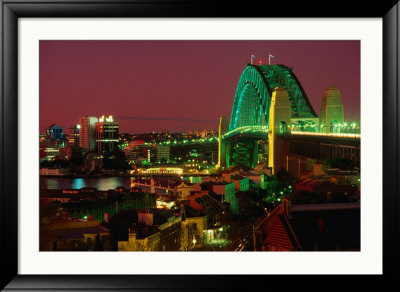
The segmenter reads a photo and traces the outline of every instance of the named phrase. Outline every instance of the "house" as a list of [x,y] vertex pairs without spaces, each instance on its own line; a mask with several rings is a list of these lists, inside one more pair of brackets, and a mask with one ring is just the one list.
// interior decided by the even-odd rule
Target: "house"
[[118,251],[175,251],[179,249],[181,245],[181,217],[177,217],[170,210],[153,208],[151,209],[143,209],[138,211],[138,221],[133,223],[129,231],[128,241],[118,241]]
[[187,182],[183,182],[182,180],[181,184],[177,185],[175,188],[175,192],[177,196],[178,200],[185,200],[187,196],[191,195],[190,194],[194,189],[194,188],[193,184]]
[[340,250],[353,251],[360,251],[360,203],[344,203],[310,204],[292,205],[288,198],[283,198],[281,204],[276,207],[271,214],[264,219],[255,228],[256,250],[277,251],[336,251]]
[[248,177],[244,177],[238,174],[234,174],[236,175],[231,175],[231,181],[234,183],[235,187],[235,191],[245,191],[249,190],[249,179]]
[[92,220],[90,221],[67,221],[53,222],[49,224],[42,224],[40,230],[40,251],[83,251],[94,250],[96,247],[97,236],[100,240],[103,247],[109,236],[109,230],[101,225],[99,221]]

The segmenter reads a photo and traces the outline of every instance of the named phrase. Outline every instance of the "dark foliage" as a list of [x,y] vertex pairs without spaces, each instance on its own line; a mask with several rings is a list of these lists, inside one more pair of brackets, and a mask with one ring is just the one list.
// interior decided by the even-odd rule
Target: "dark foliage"
[[129,169],[130,169],[130,167],[126,160],[126,157],[124,152],[118,149],[104,155],[103,165],[104,169],[111,170],[118,170],[125,171]]
[[118,241],[127,241],[128,239],[129,228],[133,228],[133,223],[137,223],[137,212],[133,210],[123,210],[112,216],[110,222],[107,227],[110,231],[110,235],[111,247],[113,251],[118,251]]
[[315,192],[303,191],[299,191],[293,195],[291,200],[292,202],[292,204],[319,204],[326,203],[326,199],[323,195],[314,193]]
[[336,158],[328,159],[325,160],[323,164],[324,167],[327,168],[338,168],[341,170],[352,170],[354,167],[354,165],[352,161],[348,159],[344,159],[337,157]]

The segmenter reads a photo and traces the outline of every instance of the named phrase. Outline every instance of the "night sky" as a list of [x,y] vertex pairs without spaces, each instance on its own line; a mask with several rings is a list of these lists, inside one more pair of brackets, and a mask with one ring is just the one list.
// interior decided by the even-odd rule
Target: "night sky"
[[246,64],[250,62],[251,53],[267,64],[269,53],[275,56],[271,63],[282,64],[292,67],[316,112],[319,116],[322,96],[326,86],[336,85],[341,90],[345,120],[360,120],[360,41],[354,41],[40,41],[40,132],[53,123],[66,129],[73,124],[77,124],[79,117],[87,115],[98,116],[112,114],[119,123],[121,133],[125,132],[142,133],[166,130],[172,132],[188,131],[192,129],[218,129],[219,116],[225,115],[230,119],[231,110],[237,83]]

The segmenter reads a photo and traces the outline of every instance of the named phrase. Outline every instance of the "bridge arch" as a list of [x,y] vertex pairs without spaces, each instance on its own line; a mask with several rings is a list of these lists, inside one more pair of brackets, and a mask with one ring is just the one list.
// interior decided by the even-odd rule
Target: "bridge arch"
[[292,113],[292,117],[301,118],[315,118],[317,116],[304,91],[293,71],[293,70],[283,65],[249,65],[249,63],[242,73],[238,83],[234,99],[229,127],[229,132],[237,128],[247,126],[269,126],[269,109],[271,102],[271,97],[273,92],[276,87],[282,87],[286,89],[288,93]]

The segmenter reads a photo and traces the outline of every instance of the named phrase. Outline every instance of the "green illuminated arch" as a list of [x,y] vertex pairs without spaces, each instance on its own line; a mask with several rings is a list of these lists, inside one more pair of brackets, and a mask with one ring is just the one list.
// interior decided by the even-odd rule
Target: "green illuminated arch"
[[283,65],[247,65],[240,78],[237,87],[233,104],[229,130],[231,131],[237,128],[245,126],[268,125],[270,119],[268,119],[272,93],[276,87],[284,87],[288,92],[290,102],[292,111],[292,117],[301,118],[309,118],[317,116],[309,101],[307,96],[297,78],[291,69]]

